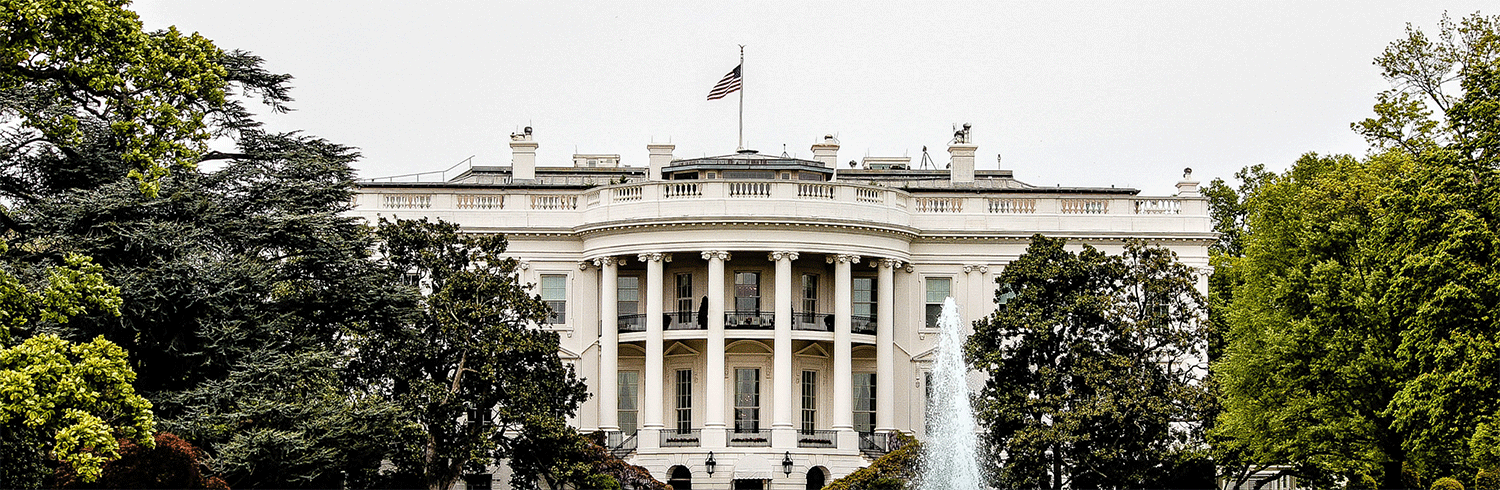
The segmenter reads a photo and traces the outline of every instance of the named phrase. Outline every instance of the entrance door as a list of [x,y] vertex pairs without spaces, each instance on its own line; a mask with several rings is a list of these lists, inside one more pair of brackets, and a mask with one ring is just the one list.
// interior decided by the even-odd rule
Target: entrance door
[[733,481],[733,490],[764,490],[765,487],[764,482],[766,481],[759,479],[737,479]]

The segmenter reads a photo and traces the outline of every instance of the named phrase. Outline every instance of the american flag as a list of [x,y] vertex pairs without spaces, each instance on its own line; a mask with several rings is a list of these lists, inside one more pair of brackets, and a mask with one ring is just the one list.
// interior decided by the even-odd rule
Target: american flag
[[727,74],[713,87],[708,95],[707,100],[713,100],[722,98],[729,94],[741,89],[742,80],[741,73],[741,64]]

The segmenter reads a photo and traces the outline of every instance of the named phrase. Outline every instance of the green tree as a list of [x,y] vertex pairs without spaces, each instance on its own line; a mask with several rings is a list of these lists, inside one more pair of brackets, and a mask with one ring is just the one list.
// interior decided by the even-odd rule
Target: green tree
[[998,468],[997,486],[1059,489],[1068,487],[1135,488],[1171,479],[1184,450],[1201,449],[1201,435],[1195,430],[1207,397],[1200,380],[1204,374],[1202,304],[1191,269],[1175,261],[1175,253],[1129,241],[1122,256],[1109,256],[1088,245],[1076,253],[1065,250],[1066,241],[1036,235],[1025,254],[1007,266],[999,279],[997,313],[976,323],[967,348],[972,365],[989,376],[976,401],[977,414],[985,430],[985,449]]
[[[243,54],[223,52],[202,36],[181,34],[174,29],[146,33],[136,14],[128,9],[129,0],[5,0],[0,5],[0,87],[0,121],[15,121],[0,133],[0,141],[4,141],[2,159],[78,153],[89,139],[109,138],[119,150],[117,156],[144,190],[154,194],[158,182],[173,167],[192,168],[207,150],[207,141],[231,121],[245,116],[231,96],[238,63],[225,61]],[[280,100],[285,87],[274,83],[254,90],[269,100]]]
[[[29,338],[14,347],[0,348],[0,430],[8,433],[5,442],[22,446],[3,448],[6,458],[34,459],[37,455],[24,444],[37,448],[78,474],[83,481],[93,481],[99,477],[104,463],[119,457],[119,438],[128,438],[150,446],[153,421],[150,403],[136,393],[131,385],[134,378],[123,349],[101,338],[75,345],[51,334]],[[7,471],[5,485],[33,486],[38,482],[35,474],[10,475]],[[2,464],[19,466],[25,461],[10,461]]]
[[1496,73],[1500,73],[1500,18],[1474,15],[1455,23],[1444,17],[1435,41],[1414,27],[1376,60],[1395,88],[1380,95],[1373,117],[1353,126],[1371,142],[1372,154],[1366,158],[1305,156],[1291,169],[1265,183],[1249,198],[1245,254],[1234,269],[1240,278],[1226,316],[1231,326],[1226,355],[1214,368],[1223,386],[1223,410],[1215,430],[1216,452],[1250,463],[1283,465],[1306,482],[1375,477],[1387,489],[1481,469],[1493,443],[1488,431],[1500,412],[1500,387],[1493,380],[1500,339],[1500,237],[1500,198],[1497,194],[1495,119],[1500,102]]
[[[423,289],[422,312],[414,321],[394,328],[368,331],[355,344],[362,372],[390,383],[392,396],[420,422],[423,435],[417,460],[405,463],[432,489],[449,488],[467,468],[525,455],[519,452],[540,427],[560,427],[586,397],[585,387],[571,368],[558,358],[558,334],[534,328],[545,319],[549,308],[518,280],[516,259],[503,257],[507,242],[503,236],[460,233],[455,223],[400,220],[393,222],[381,220],[378,230],[380,255],[396,270],[419,276]],[[536,484],[520,473],[511,483],[523,489]]]

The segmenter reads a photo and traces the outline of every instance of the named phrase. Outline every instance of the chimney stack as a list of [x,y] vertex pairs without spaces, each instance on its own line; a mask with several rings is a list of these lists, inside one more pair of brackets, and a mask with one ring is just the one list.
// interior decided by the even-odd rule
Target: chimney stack
[[510,145],[512,152],[512,180],[526,181],[535,180],[536,158],[536,151],[539,145],[533,141],[532,136],[533,129],[529,125],[520,133],[512,133]]
[[1184,171],[1183,179],[1176,184],[1178,191],[1178,197],[1200,197],[1199,182],[1191,178],[1192,169],[1187,167]]
[[955,134],[947,149],[951,156],[950,178],[952,183],[956,185],[971,185],[975,180],[975,157],[978,146],[972,144],[970,136],[971,124],[965,123],[961,129],[955,129]]
[[649,171],[648,180],[662,180],[663,176],[663,168],[671,162],[673,158],[674,144],[666,143],[651,143],[647,145],[649,164]]
[[837,152],[840,146],[836,139],[831,135],[825,135],[822,142],[812,145],[813,160],[818,161],[831,168],[837,168]]

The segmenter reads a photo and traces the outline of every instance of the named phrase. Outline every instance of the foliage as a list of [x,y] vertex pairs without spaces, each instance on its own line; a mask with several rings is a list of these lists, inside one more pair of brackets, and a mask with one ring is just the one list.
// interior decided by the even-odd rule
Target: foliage
[[1450,477],[1446,477],[1436,480],[1430,488],[1430,490],[1464,490],[1462,483],[1455,479]]
[[1078,253],[1065,250],[1066,240],[1036,235],[1025,253],[1007,267],[998,279],[997,312],[977,323],[966,350],[973,366],[989,375],[975,405],[983,428],[985,449],[999,468],[995,475],[999,487],[1057,488],[1072,487],[1139,487],[1150,481],[1162,481],[1180,452],[1201,445],[1202,438],[1196,429],[1207,398],[1201,380],[1205,366],[1203,356],[1202,300],[1191,269],[1177,261],[1174,253],[1135,241],[1127,242],[1123,256],[1108,256],[1086,244]]
[[[604,446],[604,432],[582,435],[566,425],[554,425],[527,427],[533,434],[523,439],[511,459],[506,462],[517,476],[511,481],[516,488],[537,488],[536,483],[544,482],[547,488],[603,489],[628,487],[640,490],[667,490],[667,485],[656,479],[643,467],[626,463]],[[536,432],[544,432],[548,434],[540,437]]]
[[175,394],[172,401],[183,408],[183,414],[162,424],[165,429],[183,431],[184,436],[214,443],[215,452],[212,462],[213,471],[235,487],[284,488],[361,488],[389,483],[379,471],[383,459],[390,457],[391,447],[410,443],[417,437],[416,428],[399,409],[376,395],[344,389],[340,377],[339,356],[319,351],[292,353],[269,351],[250,353],[225,379],[208,382],[194,389]]
[[1489,426],[1500,407],[1500,388],[1493,377],[1500,354],[1500,192],[1496,167],[1495,108],[1500,107],[1498,18],[1475,15],[1454,23],[1444,17],[1436,41],[1413,28],[1376,60],[1395,87],[1381,95],[1375,117],[1354,125],[1371,142],[1373,153],[1365,158],[1304,156],[1292,169],[1267,181],[1249,197],[1245,255],[1232,269],[1241,279],[1234,287],[1227,317],[1231,327],[1226,355],[1214,368],[1222,385],[1224,410],[1215,429],[1216,452],[1222,458],[1257,464],[1281,464],[1305,482],[1325,485],[1363,475],[1378,476],[1384,488],[1485,468],[1490,448]]
[[823,488],[827,490],[897,490],[910,488],[906,482],[917,482],[921,474],[922,455],[922,444],[911,436],[904,433],[895,433],[897,448],[874,460],[870,465],[831,482]]
[[1476,490],[1500,490],[1500,473],[1488,469],[1484,469],[1477,472],[1473,488]]
[[236,87],[258,95],[280,111],[287,78],[241,69],[251,57],[239,52],[225,53],[199,34],[183,35],[174,28],[147,33],[135,13],[127,9],[129,0],[4,0],[0,2],[0,37],[7,39],[0,47],[0,122],[7,123],[0,135],[5,150],[0,160],[76,158],[87,152],[91,140],[110,140],[120,163],[148,194],[155,194],[159,180],[173,167],[192,168],[207,151],[207,141],[225,129],[243,126],[249,114],[231,97]]
[[228,486],[216,477],[208,477],[203,474],[203,451],[171,433],[159,432],[154,435],[154,446],[144,447],[124,438],[120,440],[120,458],[105,464],[100,478],[93,482],[82,482],[77,474],[69,471],[60,471],[56,477],[55,486],[62,489],[159,488],[205,489],[228,490]]
[[82,481],[93,481],[99,477],[104,463],[118,457],[119,444],[116,438],[127,438],[150,444],[153,421],[150,403],[136,393],[131,385],[135,375],[129,366],[123,349],[101,338],[75,345],[50,334],[30,338],[13,347],[0,349],[0,426],[7,427],[8,439],[17,438],[20,451],[5,448],[7,458],[18,455],[27,443],[44,449],[54,458],[77,473]]
[[[392,397],[421,424],[422,444],[413,451],[421,456],[405,468],[423,477],[429,488],[448,488],[470,466],[485,466],[497,460],[528,456],[521,449],[550,434],[538,428],[559,427],[586,397],[585,386],[558,356],[558,334],[534,328],[545,319],[549,309],[518,280],[517,260],[502,257],[507,243],[503,236],[460,233],[455,223],[382,219],[377,230],[380,256],[395,270],[417,274],[428,293],[422,298],[420,317],[402,325],[376,325],[353,339],[357,373],[390,383]],[[524,474],[517,474],[516,486],[530,485]]]

